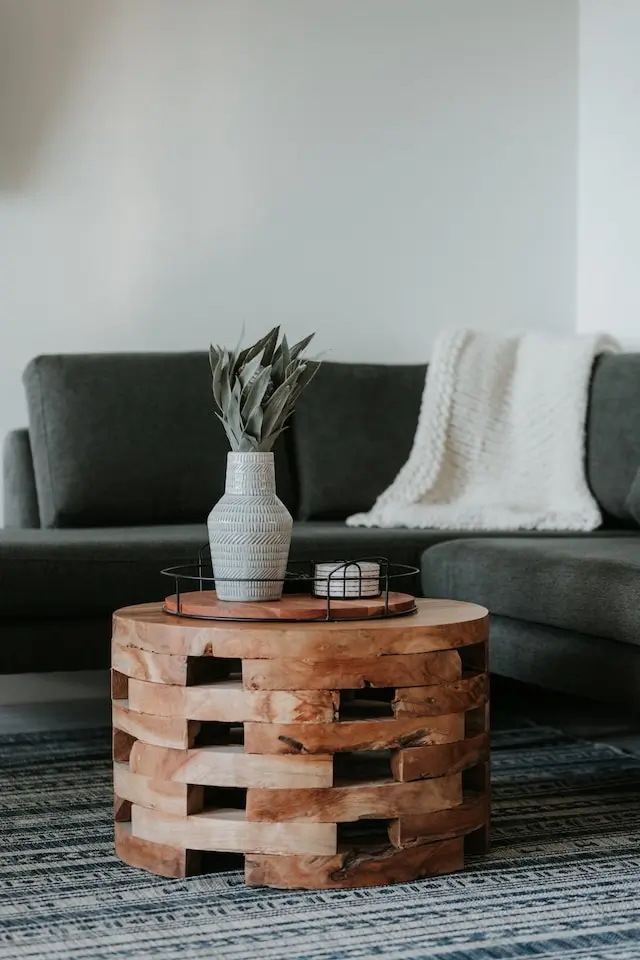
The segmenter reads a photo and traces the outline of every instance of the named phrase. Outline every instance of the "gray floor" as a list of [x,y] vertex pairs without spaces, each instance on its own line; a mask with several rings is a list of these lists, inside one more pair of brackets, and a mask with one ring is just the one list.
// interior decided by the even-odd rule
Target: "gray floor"
[[110,723],[109,674],[105,671],[60,672],[45,674],[0,675],[0,734],[60,729],[78,729]]
[[[109,680],[108,671],[81,671],[65,673],[9,675],[0,676],[0,734],[58,729],[78,729],[110,723]],[[634,716],[609,706],[543,690],[501,678],[492,678],[492,724],[497,727],[513,722],[514,717],[560,729],[569,735],[607,743],[640,755],[640,713]]]

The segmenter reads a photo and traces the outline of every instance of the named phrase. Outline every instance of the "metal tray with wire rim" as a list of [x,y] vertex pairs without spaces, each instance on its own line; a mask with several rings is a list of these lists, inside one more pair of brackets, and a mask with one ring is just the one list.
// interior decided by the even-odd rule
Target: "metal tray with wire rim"
[[[185,597],[214,590],[216,580],[206,546],[200,551],[197,561],[191,564],[168,567],[160,572],[173,580],[176,588],[169,607],[165,601],[164,611],[174,616],[214,621],[245,622],[309,623],[318,622],[350,622],[358,620],[374,620],[395,618],[414,614],[417,610],[414,597],[405,594],[408,602],[396,610],[391,600],[393,587],[404,579],[415,576],[419,572],[416,567],[402,564],[393,564],[383,557],[363,557],[355,559],[330,561],[339,565],[324,579],[315,575],[315,564],[328,562],[311,560],[292,563],[282,579],[285,597],[294,594],[313,596],[314,586],[320,579],[328,581],[327,596],[322,598],[321,613],[315,616],[289,617],[265,615],[265,608],[280,601],[253,601],[241,603],[248,613],[252,606],[261,612],[260,616],[224,616],[217,613],[208,614],[187,612],[184,607]],[[348,581],[352,589],[354,579],[360,583],[357,593],[346,598],[351,603],[363,601],[361,614],[345,616],[340,613],[346,599],[331,596],[331,582]],[[382,600],[373,614],[369,609],[371,597],[363,594],[363,582],[370,582],[371,577],[363,577],[360,564],[375,562],[380,566],[378,597]],[[351,570],[355,566],[359,571],[359,577],[353,577]],[[259,579],[247,578],[241,582],[265,582]],[[240,606],[240,601],[227,601],[236,608]]]

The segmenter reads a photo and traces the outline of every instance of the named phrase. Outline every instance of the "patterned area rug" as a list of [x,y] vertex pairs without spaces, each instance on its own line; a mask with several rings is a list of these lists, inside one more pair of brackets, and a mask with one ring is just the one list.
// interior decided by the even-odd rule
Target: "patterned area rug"
[[593,960],[639,960],[640,947],[640,760],[608,747],[568,739],[551,730],[535,727],[497,733],[494,744],[494,847],[490,857],[473,863],[465,873],[392,887],[330,892],[291,893],[244,887],[239,870],[181,881],[160,879],[124,866],[113,856],[109,742],[106,731],[0,737],[0,958],[33,958],[39,960],[110,960],[121,958],[248,960],[420,960],[516,960],[524,957]]

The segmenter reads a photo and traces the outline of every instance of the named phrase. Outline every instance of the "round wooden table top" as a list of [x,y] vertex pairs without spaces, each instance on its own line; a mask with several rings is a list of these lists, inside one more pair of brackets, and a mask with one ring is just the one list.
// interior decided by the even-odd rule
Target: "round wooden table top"
[[416,599],[417,612],[406,616],[381,619],[322,622],[243,622],[195,619],[165,613],[162,602],[137,605],[117,610],[113,618],[113,638],[151,652],[181,656],[205,656],[246,659],[277,659],[285,657],[308,658],[313,660],[334,659],[351,659],[392,654],[409,654],[456,648],[485,641],[488,636],[488,610],[482,606],[459,601],[436,599]]

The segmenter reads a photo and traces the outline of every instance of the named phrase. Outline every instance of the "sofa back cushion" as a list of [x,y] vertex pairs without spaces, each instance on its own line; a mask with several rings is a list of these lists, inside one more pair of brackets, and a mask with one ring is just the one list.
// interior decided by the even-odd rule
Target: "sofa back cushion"
[[635,526],[636,522],[630,509],[629,497],[640,463],[640,353],[604,354],[596,359],[591,384],[587,432],[587,467],[589,483],[594,494],[605,514],[626,526]]
[[[36,484],[42,527],[137,525],[204,521],[211,508],[223,493],[228,442],[214,411],[207,354],[196,352],[41,356],[30,362],[24,374]],[[289,464],[282,443],[276,453],[277,492],[290,509],[294,508]]]
[[[394,478],[409,455],[418,418],[426,365],[399,366],[326,362],[299,401],[292,428],[299,480],[299,507],[301,519],[343,519],[351,513],[368,510],[378,496]],[[637,526],[639,513],[630,492],[640,466],[640,354],[604,354],[596,359],[591,382],[587,429],[587,474],[590,486],[604,513],[605,525]]]
[[298,475],[300,517],[305,520],[344,519],[351,513],[368,510],[378,496],[393,480],[410,453],[417,423],[426,370],[425,364],[401,366],[324,362],[307,391],[299,399],[292,428]]

